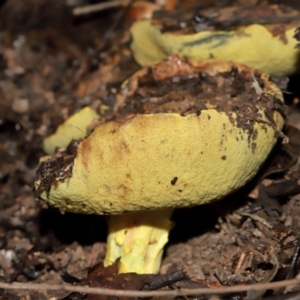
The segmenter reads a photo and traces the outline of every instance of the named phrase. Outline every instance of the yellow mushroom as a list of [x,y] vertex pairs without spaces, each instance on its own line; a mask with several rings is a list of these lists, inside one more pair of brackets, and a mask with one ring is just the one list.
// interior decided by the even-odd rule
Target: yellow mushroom
[[130,30],[132,38],[131,47],[135,60],[141,65],[148,66],[158,62],[170,55],[177,54],[182,58],[187,59],[193,64],[197,64],[202,61],[208,61],[214,59],[228,60],[248,65],[253,68],[261,70],[274,76],[287,76],[299,71],[300,50],[295,48],[297,42],[294,37],[295,31],[295,27],[285,30],[276,36],[265,26],[257,24],[238,28],[230,31],[222,31],[208,30],[196,33],[184,34],[173,32],[161,32],[161,26],[156,24],[151,20],[143,20],[134,23]]
[[55,133],[44,139],[43,143],[43,147],[44,151],[48,154],[53,154],[58,146],[59,147],[63,148],[68,146],[69,142],[73,139],[80,139],[85,137],[87,133],[88,128],[91,123],[96,120],[99,119],[99,115],[93,109],[89,107],[85,107],[73,115],[69,118],[62,124],[58,127]]
[[[105,265],[110,265],[120,256],[119,272],[156,273],[159,269],[164,245],[167,241],[169,231],[172,226],[170,218],[173,209],[183,207],[198,205],[219,199],[241,187],[255,175],[276,142],[284,123],[282,94],[278,88],[268,80],[268,76],[244,66],[225,62],[206,63],[195,68],[175,58],[174,69],[170,69],[170,60],[140,72],[127,81],[123,91],[126,95],[123,103],[119,103],[115,117],[97,126],[93,132],[79,143],[77,150],[73,153],[58,154],[40,165],[36,184],[37,196],[50,205],[69,212],[109,215],[109,232]],[[169,69],[169,75],[163,72]]]

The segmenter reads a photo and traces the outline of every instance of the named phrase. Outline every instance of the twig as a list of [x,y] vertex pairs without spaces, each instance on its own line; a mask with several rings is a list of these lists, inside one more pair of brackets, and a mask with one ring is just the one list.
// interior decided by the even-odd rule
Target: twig
[[73,292],[77,292],[89,294],[107,295],[114,296],[138,297],[173,296],[179,296],[207,294],[218,294],[238,292],[242,292],[254,290],[263,290],[272,289],[296,285],[300,283],[300,279],[293,279],[289,280],[267,283],[248,285],[242,285],[218,288],[217,289],[209,288],[185,289],[178,290],[156,291],[146,291],[126,290],[88,287],[82,286],[59,285],[47,284],[21,283],[0,283],[0,288],[4,289],[13,290],[61,290]]
[[99,3],[90,5],[83,6],[81,7],[77,7],[73,9],[73,15],[76,16],[92,13],[101,11],[112,8],[117,7],[121,5],[127,5],[128,1],[120,0],[117,0],[113,1],[103,2]]
[[266,220],[259,216],[254,214],[245,213],[241,213],[242,216],[248,217],[252,219],[253,221],[258,222],[266,226],[267,228],[272,229],[273,229],[273,225],[272,225],[266,221]]
[[286,276],[286,279],[291,279],[294,275],[297,262],[298,258],[299,258],[300,248],[300,237],[298,237],[297,241],[297,245],[294,251],[294,252],[291,263],[289,272],[288,273]]
[[[299,255],[300,247],[300,239],[298,236],[297,243],[296,248],[295,248],[291,263],[289,269],[289,270],[285,278],[287,279],[291,279],[293,276],[294,278],[295,268]],[[278,295],[276,296],[282,295],[286,287],[280,287],[282,288],[278,288],[274,295]]]
[[150,283],[146,283],[142,288],[141,290],[146,291],[157,290],[161,288],[175,283],[182,280],[189,279],[189,276],[183,271],[179,271],[172,274],[164,276],[161,278],[154,280]]
[[243,251],[240,256],[237,264],[234,271],[234,274],[238,274],[240,271],[241,267],[244,262],[246,257],[246,253]]

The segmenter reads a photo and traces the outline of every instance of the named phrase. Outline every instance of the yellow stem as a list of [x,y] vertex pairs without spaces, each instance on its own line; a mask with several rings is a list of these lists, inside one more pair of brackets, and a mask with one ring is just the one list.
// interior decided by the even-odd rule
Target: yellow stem
[[110,216],[108,220],[108,229],[107,250],[106,257],[104,261],[105,266],[110,265],[120,257],[119,268],[119,273],[124,273],[133,272],[143,274],[158,273],[160,266],[164,247],[168,240],[169,232],[172,226],[170,219],[173,209],[170,208],[161,210],[136,212]]

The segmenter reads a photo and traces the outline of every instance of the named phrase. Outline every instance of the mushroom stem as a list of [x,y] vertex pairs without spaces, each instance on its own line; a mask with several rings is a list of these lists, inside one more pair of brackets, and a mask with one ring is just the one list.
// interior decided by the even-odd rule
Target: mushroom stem
[[148,211],[134,212],[121,215],[113,215],[108,218],[108,229],[107,250],[106,257],[103,264],[106,266],[110,265],[120,258],[119,267],[119,273],[135,272],[140,274],[151,273],[158,273],[160,267],[164,245],[167,244],[169,232],[172,226],[170,219],[173,209],[171,208],[154,211]]

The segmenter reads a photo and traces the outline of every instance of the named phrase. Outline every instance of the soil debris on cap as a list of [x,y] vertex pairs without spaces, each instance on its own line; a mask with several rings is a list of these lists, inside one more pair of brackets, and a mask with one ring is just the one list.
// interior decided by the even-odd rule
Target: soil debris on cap
[[[285,111],[284,103],[276,98],[276,95],[270,95],[266,92],[258,93],[255,87],[253,78],[255,78],[255,82],[261,89],[266,91],[270,88],[265,86],[260,70],[253,73],[244,71],[238,72],[234,66],[231,71],[222,73],[212,74],[204,72],[197,72],[197,70],[190,74],[176,76],[159,80],[155,79],[155,70],[150,68],[146,75],[140,77],[138,86],[133,95],[127,97],[123,105],[117,112],[113,118],[120,120],[126,119],[126,115],[135,114],[177,113],[183,116],[191,114],[200,115],[202,110],[213,108],[219,112],[226,112],[232,123],[236,122],[236,126],[248,132],[254,141],[257,134],[253,127],[255,122],[267,122],[260,119],[259,110],[263,110],[268,120],[268,125],[274,125],[273,112],[277,111],[284,115]],[[237,114],[235,119],[233,114]]]
[[72,176],[72,172],[74,160],[76,156],[77,149],[79,141],[77,140],[72,140],[66,149],[58,149],[56,153],[50,158],[42,162],[39,167],[37,171],[37,178],[41,181],[36,191],[38,196],[45,190],[48,198],[50,193],[52,185],[56,185],[58,182],[66,180]]

